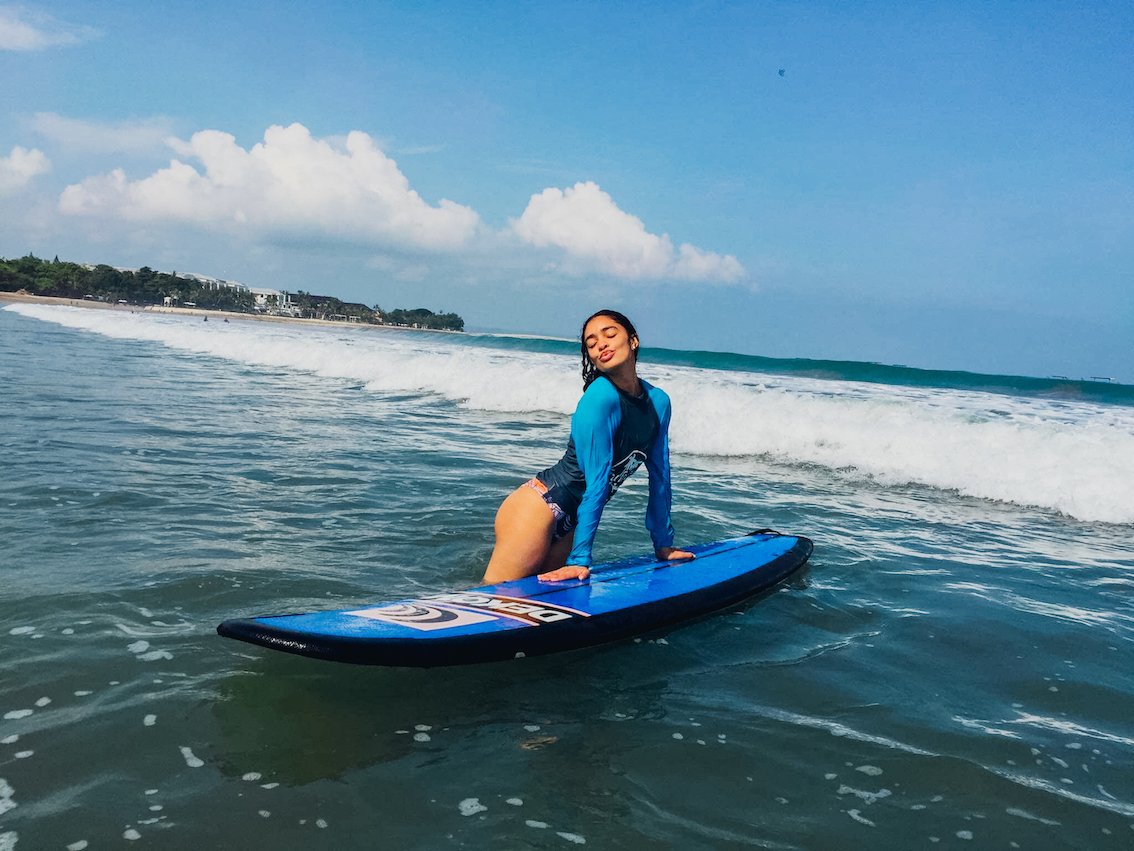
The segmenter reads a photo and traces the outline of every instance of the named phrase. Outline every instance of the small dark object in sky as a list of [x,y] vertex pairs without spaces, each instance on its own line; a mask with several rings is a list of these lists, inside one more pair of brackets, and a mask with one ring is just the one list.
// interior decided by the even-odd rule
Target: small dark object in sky
[[785,75],[785,69],[780,68],[782,69],[779,69],[778,73],[780,77],[784,77]]

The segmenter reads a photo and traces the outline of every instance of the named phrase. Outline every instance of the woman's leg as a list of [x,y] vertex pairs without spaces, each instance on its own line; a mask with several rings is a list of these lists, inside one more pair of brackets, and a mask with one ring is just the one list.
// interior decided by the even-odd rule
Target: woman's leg
[[544,581],[564,581],[574,579],[582,580],[587,578],[590,573],[589,568],[578,566],[565,567],[565,565],[573,544],[573,532],[563,538],[553,542],[539,570],[539,580]]
[[484,577],[485,584],[494,584],[524,577],[538,572],[549,554],[554,518],[548,505],[533,488],[525,484],[519,487],[504,500],[497,513],[495,521],[495,547]]
[[555,570],[564,566],[573,545],[573,531],[564,537],[552,542],[544,559],[539,568],[540,574]]

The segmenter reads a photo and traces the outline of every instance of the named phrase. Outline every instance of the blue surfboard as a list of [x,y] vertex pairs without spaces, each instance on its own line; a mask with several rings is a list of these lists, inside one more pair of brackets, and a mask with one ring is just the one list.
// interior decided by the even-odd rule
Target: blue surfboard
[[227,620],[216,629],[220,635],[295,654],[348,663],[391,666],[426,667],[498,661],[593,646],[678,624],[737,604],[787,579],[804,565],[814,548],[809,539],[761,529],[746,536],[687,547],[696,560],[660,561],[649,555],[593,566],[589,579],[549,583],[534,577],[464,590],[439,592],[413,599],[383,602],[342,610],[265,616]]

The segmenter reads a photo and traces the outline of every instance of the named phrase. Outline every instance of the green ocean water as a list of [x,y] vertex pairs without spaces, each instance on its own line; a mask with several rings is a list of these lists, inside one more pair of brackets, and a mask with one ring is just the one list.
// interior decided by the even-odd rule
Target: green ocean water
[[[234,615],[341,607],[476,584],[492,547],[492,514],[509,489],[559,456],[578,389],[572,345],[553,341],[209,322],[92,310],[0,309],[0,848],[575,848],[1129,848],[1134,842],[1134,622],[1131,476],[1134,415],[1127,389],[1077,382],[924,373],[867,365],[785,364],[740,356],[647,351],[642,371],[674,397],[675,525],[682,541],[712,540],[767,526],[812,537],[817,549],[805,576],[752,605],[635,642],[512,663],[419,671],[342,666],[273,653],[216,637],[215,624]],[[608,559],[644,551],[645,476],[627,483],[605,514],[595,555]]]

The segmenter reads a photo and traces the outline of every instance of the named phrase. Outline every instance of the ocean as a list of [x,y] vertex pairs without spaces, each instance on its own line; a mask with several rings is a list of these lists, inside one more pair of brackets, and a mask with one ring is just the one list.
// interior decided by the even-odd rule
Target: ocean
[[[354,667],[293,657],[217,637],[214,626],[226,617],[352,606],[478,584],[492,546],[492,515],[507,492],[561,455],[580,385],[575,343],[519,337],[250,322],[14,303],[0,312],[0,851],[121,847],[278,849],[605,848],[1134,848],[1134,388],[1109,383],[936,372],[872,364],[780,360],[653,348],[645,328],[640,372],[673,398],[674,519],[679,543],[718,540],[765,526],[813,538],[816,552],[803,576],[752,604],[632,642],[500,664],[421,670]],[[595,546],[599,561],[646,552],[644,470],[608,506]]]

